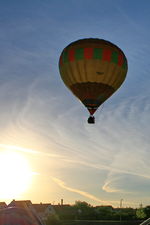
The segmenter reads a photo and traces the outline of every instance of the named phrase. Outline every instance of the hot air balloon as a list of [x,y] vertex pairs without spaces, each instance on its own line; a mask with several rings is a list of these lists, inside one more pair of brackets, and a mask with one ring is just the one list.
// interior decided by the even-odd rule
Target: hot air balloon
[[89,38],[87,39],[83,39],[73,42],[66,47],[65,47],[60,56],[59,63],[59,68],[60,74],[62,79],[65,84],[72,92],[84,105],[88,109],[90,116],[88,119],[88,123],[94,123],[95,119],[93,115],[100,105],[102,105],[121,85],[125,79],[127,72],[128,67],[127,64],[127,60],[125,55],[121,49],[112,43],[108,41],[101,39]]
[[1,209],[0,212],[0,225],[42,225],[41,221],[35,216],[37,215],[31,215],[28,211],[23,208],[15,207],[7,207],[9,208]]

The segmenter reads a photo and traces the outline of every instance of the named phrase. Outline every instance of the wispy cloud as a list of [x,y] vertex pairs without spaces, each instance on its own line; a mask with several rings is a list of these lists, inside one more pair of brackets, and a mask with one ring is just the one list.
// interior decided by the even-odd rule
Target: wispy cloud
[[67,186],[64,181],[61,180],[57,178],[53,177],[52,176],[53,181],[55,181],[58,185],[64,189],[69,191],[72,192],[76,193],[85,197],[89,199],[93,200],[102,204],[110,204],[110,202],[108,201],[103,200],[98,198],[95,196],[90,194],[90,193],[77,189]]
[[[85,197],[87,199],[92,200],[102,205],[104,204],[105,205],[112,205],[119,206],[119,203],[120,199],[119,201],[115,200],[111,201],[105,200],[103,200],[97,197],[96,196],[89,193],[81,190],[79,189],[73,188],[69,186],[63,181],[55,177],[51,177],[52,180],[62,188],[69,191],[69,192],[73,192]],[[131,205],[129,206],[133,205],[133,207],[137,204],[136,202],[126,201],[125,200],[125,205]]]
[[122,194],[126,196],[133,196],[131,197],[136,198],[140,195],[143,198],[145,195],[149,193],[149,188],[148,188],[150,184],[150,180],[149,178],[147,179],[143,176],[139,176],[124,174],[118,174],[112,173],[112,174],[108,176],[103,187],[103,190],[109,193],[118,193]]
[[56,158],[63,158],[63,156],[55,154],[52,154],[48,153],[35,150],[30,149],[17,146],[2,144],[0,144],[0,148],[2,149],[11,150],[23,152],[37,155],[42,156],[44,156]]

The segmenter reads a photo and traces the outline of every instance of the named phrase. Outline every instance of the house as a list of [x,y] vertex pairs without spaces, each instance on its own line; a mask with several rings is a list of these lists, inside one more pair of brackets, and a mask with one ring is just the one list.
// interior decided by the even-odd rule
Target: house
[[31,214],[33,214],[37,216],[40,220],[41,221],[45,221],[47,218],[49,214],[55,214],[55,211],[50,203],[46,203],[34,204],[29,200],[22,200],[18,201],[14,200],[9,204],[9,207],[14,207],[12,206],[24,208]]
[[28,208],[32,208],[32,202],[29,200],[16,200],[18,201],[14,200],[7,206],[12,207],[19,207],[27,209]]
[[54,215],[54,214],[58,215],[61,219],[69,219],[74,218],[75,212],[73,208],[69,205],[67,204],[63,204],[63,202],[61,199],[61,204],[55,205],[51,205],[51,203],[46,203],[34,204],[29,200],[22,200],[18,201],[14,200],[7,206],[12,207],[20,207],[26,209],[30,215],[31,216],[33,217],[35,215],[37,216],[39,220],[45,222],[49,215]]
[[42,220],[43,221],[45,221],[50,214],[54,214],[56,213],[53,207],[50,203],[41,203],[39,204],[33,204],[33,206],[35,210],[39,216]]
[[17,200],[19,201],[14,200],[7,206],[10,207],[15,207],[24,208],[27,212],[30,217],[32,217],[32,219],[36,221],[37,220],[41,221],[41,219],[36,211],[33,206],[32,202],[29,200]]
[[0,202],[0,209],[3,209],[7,207],[7,204],[4,202]]
[[33,206],[35,210],[43,222],[47,219],[49,215],[56,215],[61,219],[71,219],[75,217],[75,210],[68,204],[62,204],[62,201],[61,204],[56,205],[52,205],[49,203],[43,203],[37,204],[33,204]]

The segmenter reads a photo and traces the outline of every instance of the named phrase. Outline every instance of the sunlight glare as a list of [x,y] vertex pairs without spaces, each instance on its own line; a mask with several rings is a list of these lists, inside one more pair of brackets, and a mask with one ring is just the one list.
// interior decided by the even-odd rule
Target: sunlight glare
[[0,151],[0,194],[1,198],[6,199],[19,197],[18,196],[21,194],[26,191],[31,181],[32,173],[32,172],[29,165],[27,160],[23,155],[18,153],[13,150],[2,150],[4,151]]

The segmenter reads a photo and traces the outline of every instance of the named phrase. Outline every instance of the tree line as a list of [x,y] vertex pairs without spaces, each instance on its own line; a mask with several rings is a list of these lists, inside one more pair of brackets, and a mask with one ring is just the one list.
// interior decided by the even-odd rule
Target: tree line
[[126,208],[114,208],[111,206],[93,206],[84,201],[76,201],[74,205],[65,205],[56,210],[56,214],[54,215],[49,215],[46,222],[46,225],[50,225],[52,224],[56,225],[60,225],[63,223],[60,221],[69,220],[71,221],[76,220],[107,220],[113,221],[130,220],[142,220],[146,219],[150,217],[150,206],[142,207],[141,205],[139,208],[135,209],[130,207]]

